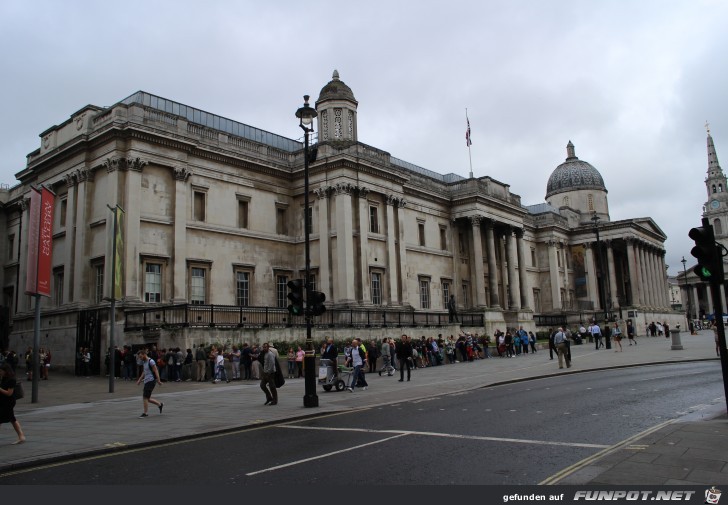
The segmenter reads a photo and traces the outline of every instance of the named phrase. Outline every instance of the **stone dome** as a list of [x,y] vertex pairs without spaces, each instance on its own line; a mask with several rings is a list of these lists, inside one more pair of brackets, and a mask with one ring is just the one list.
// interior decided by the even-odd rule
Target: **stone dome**
[[358,104],[350,87],[340,80],[338,71],[334,69],[332,80],[321,89],[319,97],[316,102],[317,104],[325,100],[347,100]]
[[574,146],[570,140],[567,146],[567,157],[564,163],[560,164],[552,173],[548,181],[546,199],[554,195],[565,192],[577,190],[597,190],[607,192],[602,176],[597,169],[587,162],[578,159],[575,155]]

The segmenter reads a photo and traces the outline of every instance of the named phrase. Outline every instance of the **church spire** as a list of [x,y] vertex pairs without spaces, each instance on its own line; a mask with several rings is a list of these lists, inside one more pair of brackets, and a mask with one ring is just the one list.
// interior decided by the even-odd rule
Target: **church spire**
[[709,125],[706,121],[707,139],[708,165],[708,173],[709,177],[712,175],[719,175],[722,171],[720,166],[712,137],[710,131]]

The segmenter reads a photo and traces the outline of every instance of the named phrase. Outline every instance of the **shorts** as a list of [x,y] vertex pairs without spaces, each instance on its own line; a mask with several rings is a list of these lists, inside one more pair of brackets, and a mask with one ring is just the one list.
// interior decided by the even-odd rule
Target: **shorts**
[[150,381],[144,383],[143,396],[143,398],[150,398],[154,389],[156,385],[156,381]]

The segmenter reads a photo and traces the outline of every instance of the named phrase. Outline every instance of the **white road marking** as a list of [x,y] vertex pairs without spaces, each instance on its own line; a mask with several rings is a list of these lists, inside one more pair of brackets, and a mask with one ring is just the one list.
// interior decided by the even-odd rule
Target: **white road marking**
[[407,434],[403,433],[380,440],[363,444],[348,448],[300,460],[252,472],[246,474],[246,476],[251,476],[288,467],[331,456],[354,450],[371,445],[377,444],[405,436]]
[[340,428],[326,427],[298,426],[290,424],[277,426],[281,428],[308,430],[333,431],[361,432],[366,433],[392,434],[424,436],[472,440],[502,442],[538,445],[547,445],[603,449],[610,446],[602,444],[591,444],[571,442],[564,442],[509,438],[454,434],[433,432],[425,432],[405,430],[381,430],[362,428]]

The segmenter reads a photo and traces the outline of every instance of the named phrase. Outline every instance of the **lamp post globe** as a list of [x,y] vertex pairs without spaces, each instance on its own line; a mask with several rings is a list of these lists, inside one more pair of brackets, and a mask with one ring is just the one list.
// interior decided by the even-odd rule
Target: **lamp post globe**
[[305,235],[305,274],[304,281],[306,297],[305,309],[306,339],[306,346],[304,360],[304,378],[305,392],[303,400],[305,407],[318,407],[319,403],[316,391],[315,360],[315,352],[312,339],[312,313],[310,309],[311,293],[310,260],[310,223],[308,218],[309,204],[309,134],[313,132],[313,119],[317,117],[316,109],[309,105],[309,95],[304,95],[304,105],[297,110],[295,115],[300,121],[299,126],[304,130],[304,204],[303,215]]

